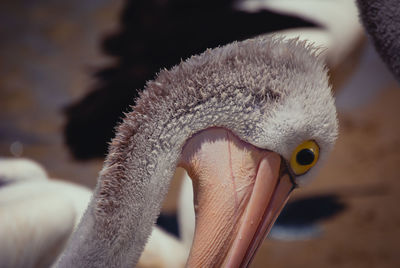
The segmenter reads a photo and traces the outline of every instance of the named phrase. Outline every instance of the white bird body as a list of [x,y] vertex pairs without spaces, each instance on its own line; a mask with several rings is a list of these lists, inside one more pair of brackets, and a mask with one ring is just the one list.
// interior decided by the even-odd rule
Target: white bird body
[[156,227],[154,227],[148,241],[147,242],[143,252],[138,262],[137,267],[142,268],[181,268],[185,267],[186,261],[190,250],[190,246],[188,247],[179,240],[169,234],[161,229]]
[[28,159],[22,158],[15,159],[9,158],[4,158],[0,157],[0,186],[6,184],[11,183],[15,183],[23,181],[28,181],[33,182],[31,181],[47,180],[48,178],[46,171],[37,163]]
[[276,35],[289,39],[294,38],[298,38],[311,42],[314,46],[324,48],[321,53],[321,57],[325,58],[326,63],[331,67],[335,67],[345,60],[362,36],[363,30],[358,17],[358,12],[355,1],[351,0],[338,0],[330,1],[308,0],[299,0],[295,1],[289,0],[260,0],[258,1],[240,1],[238,6],[242,9],[248,11],[257,11],[264,8],[281,13],[300,17],[313,22],[321,27],[311,28],[298,28],[279,31],[275,32]]
[[[54,182],[38,182],[30,183],[28,182],[6,187],[0,190],[0,216],[1,222],[0,231],[0,235],[2,242],[0,245],[0,258],[2,267],[24,267],[49,266],[55,259],[62,249],[74,226],[79,220],[77,209],[81,210],[78,214],[82,214],[89,200],[91,193],[89,190],[80,189],[80,187],[71,187],[70,183]],[[78,207],[74,207],[73,203],[77,203]]]
[[4,184],[0,188],[0,261],[1,267],[48,267],[53,263],[63,248],[69,236],[79,221],[85,210],[90,199],[91,192],[88,188],[70,183],[56,180],[49,180],[44,169],[34,162],[26,159],[0,159],[0,181]]
[[[36,162],[26,159],[0,158],[0,181],[3,185],[0,190],[0,267],[9,268],[50,267],[55,261],[64,248],[71,234],[79,222],[91,198],[92,191],[85,187],[65,181],[57,180],[48,178],[45,170]],[[140,268],[155,267],[163,268],[184,267],[188,253],[189,248],[185,248],[176,238],[155,226],[138,264]]]

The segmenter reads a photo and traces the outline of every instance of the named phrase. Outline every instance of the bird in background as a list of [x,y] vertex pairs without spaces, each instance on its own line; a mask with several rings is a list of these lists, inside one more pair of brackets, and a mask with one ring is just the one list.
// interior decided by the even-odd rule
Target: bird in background
[[[50,267],[55,261],[63,250],[71,234],[79,222],[90,200],[92,193],[90,189],[64,180],[50,179],[45,170],[41,165],[31,160],[23,158],[0,158],[0,261],[0,267],[9,268]],[[184,267],[188,251],[178,240],[161,229],[154,227],[151,235],[137,266],[142,268],[151,267]]]
[[56,180],[49,180],[46,171],[39,165],[31,160],[25,159],[0,158],[0,260],[0,267],[48,267],[52,264],[63,249],[68,238],[84,211],[92,193],[88,188],[64,181]]

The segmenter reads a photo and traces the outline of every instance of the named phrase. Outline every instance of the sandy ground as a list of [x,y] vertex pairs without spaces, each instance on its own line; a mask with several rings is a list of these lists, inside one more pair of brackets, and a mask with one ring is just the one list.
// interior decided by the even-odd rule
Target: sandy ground
[[[3,1],[0,5],[0,110],[0,156],[22,156],[34,159],[43,165],[52,177],[73,181],[92,187],[96,181],[97,173],[101,167],[101,160],[82,162],[74,161],[63,144],[62,135],[63,118],[62,107],[83,95],[93,82],[89,75],[94,69],[110,61],[99,53],[98,44],[103,34],[115,29],[117,14],[123,1],[116,1],[112,4],[107,1],[88,1],[78,7],[71,0],[60,6],[60,1],[39,1],[34,5],[21,1]],[[323,223],[323,232],[321,236],[305,241],[283,241],[269,240],[264,243],[256,257],[252,267],[400,267],[400,209],[400,178],[398,171],[400,160],[400,91],[398,86],[392,85],[373,97],[370,102],[350,112],[339,114],[340,134],[336,147],[327,164],[321,171],[317,179],[309,186],[296,192],[293,199],[322,193],[339,195],[347,207],[344,212]],[[174,206],[172,201],[166,205],[166,210],[172,211]]]

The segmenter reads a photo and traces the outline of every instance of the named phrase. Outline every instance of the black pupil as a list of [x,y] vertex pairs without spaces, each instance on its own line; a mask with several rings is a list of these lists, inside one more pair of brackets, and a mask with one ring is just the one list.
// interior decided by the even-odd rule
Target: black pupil
[[296,157],[296,161],[301,165],[307,165],[311,164],[314,160],[314,152],[309,149],[303,149],[297,153]]

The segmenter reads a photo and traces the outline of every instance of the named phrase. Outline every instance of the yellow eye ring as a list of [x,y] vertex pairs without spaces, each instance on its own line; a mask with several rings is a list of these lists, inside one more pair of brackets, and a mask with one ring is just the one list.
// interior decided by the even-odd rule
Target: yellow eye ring
[[290,164],[291,168],[296,175],[301,175],[305,173],[311,168],[315,165],[318,160],[319,154],[319,147],[315,141],[311,140],[301,143],[293,152],[290,160]]

